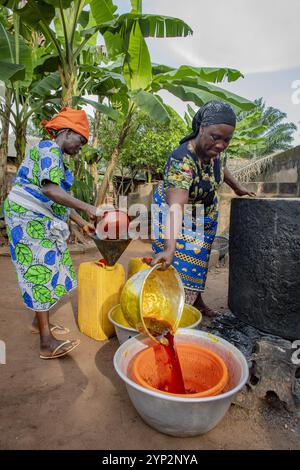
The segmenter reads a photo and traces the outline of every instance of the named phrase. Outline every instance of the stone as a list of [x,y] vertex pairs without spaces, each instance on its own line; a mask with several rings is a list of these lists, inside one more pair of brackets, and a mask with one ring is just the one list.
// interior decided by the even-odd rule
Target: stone
[[298,193],[298,183],[294,183],[288,182],[289,183],[283,182],[281,183],[279,183],[279,193],[282,194],[288,194],[293,195],[296,197]]
[[263,331],[289,339],[300,339],[300,199],[278,198],[271,199],[247,198],[237,198],[232,200],[229,248],[229,292],[228,305],[232,312],[241,320]]
[[228,268],[229,266],[229,253],[226,253],[224,257],[224,267]]
[[287,340],[271,335],[265,333],[239,320],[230,310],[226,309],[218,314],[216,317],[211,318],[209,323],[202,325],[201,329],[214,335],[224,338],[240,350],[244,355],[248,363],[249,369],[249,379],[246,386],[236,399],[235,403],[242,407],[251,409],[258,400],[266,400],[274,406],[278,405],[283,406],[293,413],[298,414],[300,403],[300,355],[295,349],[295,344]]
[[293,412],[297,410],[297,403],[300,398],[300,394],[298,390],[298,382],[296,377],[296,373],[299,365],[293,364],[292,359],[293,352],[292,345],[289,341],[278,338],[275,339],[262,339],[257,342],[256,347],[256,352],[251,355],[252,367],[249,385],[253,390],[255,394],[258,398],[266,398],[269,396],[277,397],[286,407],[289,411]]
[[267,182],[263,183],[263,192],[267,194],[277,194],[278,192],[278,184],[275,182]]
[[219,251],[217,250],[212,249],[210,254],[209,263],[208,269],[210,269],[217,266],[219,262]]

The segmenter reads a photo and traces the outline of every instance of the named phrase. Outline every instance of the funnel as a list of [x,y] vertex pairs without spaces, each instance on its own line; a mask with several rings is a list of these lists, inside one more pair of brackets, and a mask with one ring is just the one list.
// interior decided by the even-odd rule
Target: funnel
[[93,235],[92,238],[98,249],[101,253],[104,258],[107,262],[108,266],[112,266],[116,263],[132,240],[130,239],[107,240],[109,239],[101,240],[95,235]]

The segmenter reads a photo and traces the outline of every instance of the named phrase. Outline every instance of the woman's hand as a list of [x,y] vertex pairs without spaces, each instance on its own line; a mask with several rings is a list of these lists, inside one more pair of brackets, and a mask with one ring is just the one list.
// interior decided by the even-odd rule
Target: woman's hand
[[255,197],[256,195],[256,193],[251,191],[247,190],[248,189],[242,186],[240,186],[233,190],[237,196],[246,196]]
[[225,167],[224,172],[224,179],[225,183],[229,185],[238,197],[239,196],[246,196],[255,197],[256,193],[247,190],[247,188],[243,187],[230,172],[227,168],[228,167]]
[[161,252],[156,254],[151,263],[151,266],[161,263],[162,265],[161,269],[164,270],[165,270],[171,265],[174,255],[175,251],[173,250],[165,250]]
[[72,210],[70,215],[70,219],[74,222],[80,227],[84,234],[91,236],[95,233],[95,228],[93,223],[90,223],[84,219],[73,209]]
[[86,223],[82,228],[83,233],[89,236],[92,236],[95,232],[95,228],[93,224],[91,223]]
[[97,218],[97,207],[94,206],[89,204],[86,204],[84,210],[87,214],[89,217],[91,221],[95,222]]

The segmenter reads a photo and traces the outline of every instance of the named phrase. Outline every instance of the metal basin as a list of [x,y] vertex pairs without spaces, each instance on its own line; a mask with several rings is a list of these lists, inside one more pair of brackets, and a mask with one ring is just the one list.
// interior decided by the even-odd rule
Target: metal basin
[[178,273],[172,265],[164,271],[159,269],[161,265],[158,264],[154,266],[140,271],[135,274],[126,282],[121,294],[120,303],[125,318],[131,327],[150,337],[157,342],[164,342],[164,335],[169,331],[175,332],[179,324],[183,309],[185,296],[182,282]]
[[[124,317],[120,303],[111,309],[108,315],[110,321],[114,326],[117,337],[120,344],[122,344],[129,339],[139,334],[137,330],[131,327],[130,326]],[[185,304],[183,309],[183,313],[179,324],[179,328],[181,327],[181,323],[188,318],[189,313],[192,320],[189,324],[185,324],[184,328],[197,328],[203,318],[201,312],[191,305]],[[187,323],[187,321],[184,322]]]
[[247,362],[243,354],[226,340],[198,330],[179,329],[175,336],[175,342],[189,342],[209,349],[221,356],[228,368],[229,374],[228,384],[224,392],[217,396],[202,398],[187,398],[171,396],[142,387],[129,378],[129,368],[132,358],[140,351],[153,344],[152,340],[142,335],[137,336],[128,340],[119,347],[114,357],[114,366],[117,373],[124,382],[133,405],[143,420],[153,428],[165,434],[173,436],[188,437],[206,433],[216,426],[224,417],[237,393],[241,390],[247,381],[249,372]]

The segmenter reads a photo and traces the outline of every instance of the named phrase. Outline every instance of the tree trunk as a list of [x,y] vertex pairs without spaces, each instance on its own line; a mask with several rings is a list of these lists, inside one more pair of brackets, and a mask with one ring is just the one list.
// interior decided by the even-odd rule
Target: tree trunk
[[97,198],[96,202],[96,206],[99,206],[104,203],[104,202],[109,184],[111,179],[120,154],[120,148],[118,144],[117,146],[114,150],[111,156],[111,158],[105,173],[104,178],[101,184]]
[[132,115],[133,114],[129,114],[126,119],[124,123],[120,132],[118,144],[113,151],[112,155],[104,176],[97,198],[96,202],[96,206],[99,206],[104,203],[108,187],[112,177],[115,168],[119,158],[120,153],[126,137],[129,131]]
[[[101,114],[99,111],[95,111],[94,117],[93,128],[93,135],[92,146],[93,148],[97,148],[98,147],[99,133],[99,129],[101,121]],[[98,98],[98,102],[100,103],[101,102],[100,98]]]
[[93,178],[95,187],[97,187],[98,181],[98,169],[97,164],[96,162],[89,165],[89,171]]
[[0,148],[0,205],[6,196],[6,173],[7,161],[8,149],[9,127],[10,110],[12,95],[11,89],[7,88],[5,90],[5,107],[4,111],[5,115],[1,118],[2,124],[2,130]]
[[75,72],[72,68],[67,72],[60,67],[59,68],[60,75],[62,86],[62,107],[72,107],[73,96],[77,96],[77,77]]
[[24,158],[26,149],[26,137],[27,121],[25,122],[21,122],[17,124],[15,132],[15,146],[17,157],[17,166],[19,167]]
[[[95,111],[93,125],[93,132],[92,147],[96,149],[97,149],[98,145],[99,135],[99,129],[101,122],[101,114],[99,111]],[[98,171],[97,162],[94,163],[90,165],[89,166],[89,170],[93,178],[95,186],[97,193],[98,187]],[[103,100],[99,97],[98,96],[98,101],[100,104]]]
[[[95,111],[94,117],[93,128],[93,132],[92,147],[96,149],[97,149],[98,145],[98,138],[99,130],[101,119],[101,114],[99,111]],[[98,178],[98,171],[97,162],[95,162],[90,165],[89,166],[89,170],[93,178],[95,186],[97,192]],[[98,97],[98,102],[100,102],[100,100]]]

